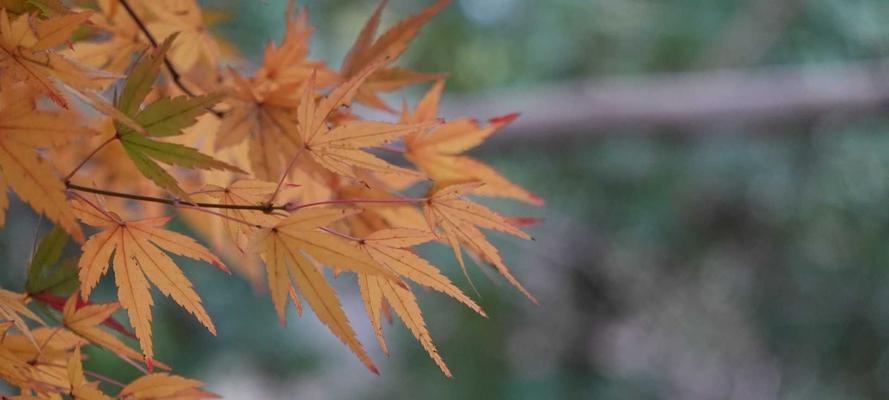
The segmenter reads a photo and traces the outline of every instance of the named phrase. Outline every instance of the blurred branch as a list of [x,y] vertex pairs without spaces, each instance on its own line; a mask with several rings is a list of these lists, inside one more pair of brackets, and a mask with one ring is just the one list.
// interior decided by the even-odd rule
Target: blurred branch
[[493,141],[540,141],[608,133],[612,130],[656,126],[700,128],[716,124],[807,120],[824,114],[836,112],[876,112],[889,104],[889,59],[864,63],[811,66],[772,67],[749,70],[719,70],[567,82],[533,88],[494,92],[475,96],[451,98],[442,107],[444,117],[476,116],[485,117],[513,111],[522,111],[522,116],[506,129],[510,132],[492,137]]

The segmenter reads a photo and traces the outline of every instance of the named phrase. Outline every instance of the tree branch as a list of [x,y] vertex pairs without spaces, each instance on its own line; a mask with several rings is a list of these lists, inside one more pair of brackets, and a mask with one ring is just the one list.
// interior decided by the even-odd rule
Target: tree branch
[[295,211],[303,208],[327,205],[344,205],[367,204],[417,204],[428,200],[428,198],[390,198],[386,199],[338,199],[321,201],[296,205],[284,205],[286,211]]
[[166,204],[172,206],[176,206],[185,204],[197,207],[225,209],[256,210],[254,211],[270,212],[276,210],[287,210],[287,205],[276,206],[271,204],[263,205],[244,205],[196,202],[191,202],[175,199],[164,198],[112,191],[87,187],[68,182],[66,185],[68,189],[83,192],[93,193],[113,197],[125,198],[140,201],[152,202]]
[[[157,48],[159,45],[157,40],[141,19],[135,12],[127,0],[119,0],[120,3],[124,8],[126,12],[147,38],[153,47]],[[187,95],[191,97],[195,97],[195,93],[188,88],[184,83],[181,75],[172,63],[168,57],[164,57],[164,63],[170,74],[174,83]],[[208,107],[209,112],[213,113],[216,117],[220,118],[224,117],[224,113]]]
[[[707,128],[729,124],[746,124],[803,121],[834,113],[871,114],[884,114],[889,102],[889,59],[878,59],[864,62],[760,67],[747,69],[698,71],[617,77],[607,77],[542,85],[536,88],[494,91],[478,95],[456,96],[444,100],[441,109],[444,117],[453,118],[471,115],[490,116],[516,110],[524,111],[522,116],[489,139],[490,147],[521,143],[530,144],[569,145],[573,139],[596,137],[635,130],[641,134],[671,132],[667,130],[638,129],[652,127]],[[710,130],[696,128],[694,132]]]

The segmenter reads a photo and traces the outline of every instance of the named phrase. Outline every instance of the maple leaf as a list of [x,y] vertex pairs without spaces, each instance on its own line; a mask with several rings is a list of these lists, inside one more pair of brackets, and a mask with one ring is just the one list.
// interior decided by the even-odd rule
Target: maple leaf
[[[215,185],[209,185],[200,191],[202,196],[217,200],[219,204],[227,206],[260,206],[266,203],[270,194],[274,192],[277,186],[275,183],[256,180],[239,180],[223,188]],[[280,217],[258,210],[231,208],[223,208],[219,211],[227,217],[222,219],[223,228],[230,238],[239,248],[243,249],[247,243],[247,237],[255,231],[257,226],[272,226],[279,221]]]
[[[368,20],[344,59],[341,72],[344,77],[350,78],[359,73],[362,69],[378,60],[384,60],[388,63],[397,59],[404,51],[423,25],[449,3],[449,0],[440,0],[422,11],[399,22],[374,40],[382,11],[388,1],[383,0]],[[396,90],[412,84],[439,78],[441,74],[429,74],[417,72],[402,68],[387,67],[375,71],[358,91],[356,101],[381,110],[393,111],[376,93]]]
[[11,385],[25,389],[29,389],[33,386],[31,382],[31,372],[33,367],[29,364],[27,359],[22,359],[5,346],[6,339],[15,336],[8,333],[9,324],[0,324],[0,341],[0,378]]
[[[115,336],[102,329],[98,326],[112,320],[112,314],[120,308],[120,303],[88,304],[78,307],[78,296],[76,293],[66,300],[62,310],[64,326],[77,335],[92,343],[105,348],[118,356],[137,361],[142,355],[128,346]],[[155,360],[154,365],[164,369],[170,368],[166,365]]]
[[307,13],[304,8],[299,14],[295,14],[295,2],[291,0],[286,11],[286,26],[284,36],[279,46],[270,41],[264,50],[263,63],[253,77],[248,79],[230,69],[228,86],[233,90],[227,102],[232,107],[223,117],[222,125],[218,131],[215,144],[217,149],[233,146],[245,140],[249,141],[249,156],[252,172],[257,179],[276,180],[283,175],[286,160],[301,147],[296,124],[296,111],[301,98],[299,89],[305,85],[310,76],[314,75],[318,86],[324,87],[339,81],[340,77],[320,62],[307,60],[309,40],[312,30],[307,21]]
[[335,173],[352,178],[357,178],[354,169],[358,168],[378,172],[417,175],[415,171],[395,166],[376,156],[360,149],[380,145],[398,138],[434,126],[437,122],[414,124],[395,124],[372,121],[347,122],[330,129],[326,123],[331,114],[339,107],[348,106],[363,81],[382,64],[378,61],[348,81],[338,86],[316,104],[314,100],[314,77],[310,78],[297,112],[300,136],[304,144],[303,151],[308,152],[316,163]]
[[221,398],[216,394],[200,388],[203,383],[200,381],[166,373],[154,373],[142,376],[132,382],[122,389],[119,395],[119,398],[137,400],[143,399],[160,400],[186,400],[209,399]]
[[147,131],[147,136],[138,133],[121,124],[117,124],[117,134],[120,142],[127,154],[141,173],[161,187],[183,197],[188,197],[184,190],[180,188],[176,179],[159,166],[157,162],[189,168],[228,170],[236,172],[243,172],[239,168],[217,160],[194,149],[180,144],[158,141],[150,138],[180,135],[183,128],[193,125],[197,117],[205,113],[209,107],[221,100],[222,94],[190,97],[161,98],[143,107],[141,105],[158,76],[165,55],[177,35],[171,35],[167,40],[135,66],[127,77],[120,97],[115,106],[126,115],[132,118]]
[[[449,295],[483,316],[487,316],[476,303],[467,296],[436,268],[408,249],[433,239],[431,232],[403,228],[379,230],[362,239],[360,246],[375,260],[393,271],[422,285]],[[436,349],[424,321],[421,311],[414,295],[410,289],[394,284],[390,281],[366,274],[359,274],[359,288],[378,341],[385,352],[386,346],[382,331],[380,311],[386,304],[390,305],[446,376],[450,377],[451,373]]]
[[70,13],[58,15],[45,20],[39,20],[34,23],[35,27],[31,28],[28,15],[24,14],[12,19],[4,7],[0,11],[0,70],[16,79],[29,85],[39,92],[48,96],[52,101],[61,106],[67,108],[68,102],[60,91],[55,80],[59,81],[76,89],[97,89],[102,86],[101,79],[108,79],[68,59],[56,52],[48,51],[66,41],[74,31],[90,18],[92,12]]
[[110,258],[114,269],[120,303],[126,310],[148,364],[153,360],[150,323],[151,319],[150,308],[153,303],[146,277],[165,295],[170,297],[197,318],[213,335],[217,332],[200,299],[190,282],[172,260],[162,250],[178,255],[209,262],[228,273],[227,267],[208,250],[187,236],[160,228],[171,218],[166,217],[129,221],[122,221],[114,215],[94,208],[80,201],[73,201],[72,205],[84,223],[102,229],[84,242],[82,255],[79,262],[82,299],[86,300],[101,276],[107,272]]
[[39,14],[45,16],[51,16],[55,14],[65,14],[71,11],[59,0],[0,0],[0,7],[6,8],[11,13],[15,15],[30,13]]
[[287,156],[296,152],[300,146],[296,122],[293,117],[299,99],[292,95],[302,83],[280,85],[275,88],[257,88],[234,71],[229,71],[234,85],[229,101],[233,108],[224,116],[216,137],[215,144],[216,149],[228,148],[248,139],[250,168],[257,179],[274,180],[283,174]]
[[74,399],[91,400],[111,400],[112,398],[100,390],[98,382],[91,382],[87,381],[84,375],[82,364],[82,357],[79,345],[75,349],[68,361],[67,366],[67,376],[70,383],[70,394]]
[[76,42],[71,48],[65,50],[64,54],[87,65],[117,74],[122,73],[130,63],[133,55],[144,51],[150,44],[142,38],[138,25],[125,12],[118,12],[120,8],[117,0],[97,0],[96,4],[98,9],[90,19],[91,27],[99,31],[95,36],[98,40],[84,40]]
[[376,231],[363,238],[359,244],[373,259],[393,272],[407,278],[416,283],[448,295],[483,316],[487,316],[478,305],[458,288],[434,266],[427,261],[410,250],[410,248],[427,242],[434,238],[431,232],[405,228],[390,228]]
[[[65,185],[56,175],[51,167],[33,148],[38,147],[47,147],[64,142],[77,135],[92,134],[91,130],[80,128],[76,120],[69,115],[38,110],[29,90],[18,86],[11,88],[5,86],[0,94],[0,172],[0,189],[5,193],[0,193],[0,212],[4,211],[8,204],[5,194],[7,183],[26,202],[37,212],[44,215],[61,226],[78,241],[83,241],[83,234],[65,200]],[[4,221],[5,217],[0,217],[0,225]]]
[[4,289],[0,289],[0,322],[10,322],[37,347],[39,347],[25,320],[26,318],[44,325],[46,324],[26,306],[27,295],[13,292]]
[[511,273],[502,260],[496,247],[492,245],[478,228],[491,229],[509,234],[529,241],[531,237],[485,206],[466,200],[464,196],[482,185],[483,183],[473,182],[459,184],[441,185],[430,189],[429,198],[424,204],[423,209],[430,228],[434,230],[439,226],[444,233],[444,237],[451,246],[461,268],[466,276],[466,270],[462,255],[460,242],[477,252],[514,286],[534,303],[539,303],[536,299]]
[[66,364],[73,349],[84,342],[71,332],[59,327],[40,327],[32,331],[35,341],[41,345],[36,348],[30,340],[21,335],[5,334],[0,329],[0,377],[11,384],[20,388],[24,391],[34,391],[46,398],[53,392],[67,391],[69,385],[66,372]]
[[273,83],[269,89],[273,91],[277,89],[276,85],[286,86],[296,83],[303,83],[313,74],[317,75],[320,87],[337,82],[340,78],[335,72],[328,69],[323,62],[308,60],[309,46],[309,40],[313,29],[308,22],[308,14],[305,8],[301,9],[299,13],[295,13],[295,0],[290,0],[285,15],[285,30],[283,38],[279,46],[270,41],[264,49],[263,58],[263,63],[255,75],[257,84],[262,85]]
[[[405,140],[405,156],[410,160],[433,180],[442,182],[479,181],[485,183],[474,193],[485,196],[511,198],[536,205],[543,205],[543,200],[538,196],[511,182],[491,167],[473,158],[460,154],[477,146],[498,130],[516,118],[518,114],[509,114],[501,117],[493,118],[487,126],[481,127],[475,120],[463,118],[449,121],[433,130],[410,135]],[[444,83],[441,79],[434,85],[419,102],[413,115],[403,117],[403,121],[413,123],[430,120],[435,118]]]
[[155,0],[142,2],[142,6],[151,14],[151,19],[147,24],[147,28],[162,40],[178,35],[179,37],[170,52],[171,59],[177,67],[183,71],[188,71],[197,67],[208,67],[215,68],[219,63],[221,52],[217,40],[204,25],[203,12],[194,0]]
[[383,337],[379,311],[384,305],[383,301],[390,305],[433,360],[447,377],[452,377],[451,372],[436,349],[423,319],[421,311],[414,295],[409,289],[395,285],[383,279],[362,274],[359,278],[359,287],[375,330],[376,336],[381,346],[386,351],[385,341]]
[[358,209],[340,209],[312,208],[298,210],[274,226],[257,230],[253,237],[253,248],[257,248],[266,265],[271,296],[280,319],[283,324],[286,299],[291,286],[295,286],[315,312],[318,317],[342,342],[348,346],[371,371],[378,372],[358,341],[333,289],[312,260],[338,269],[370,274],[388,279],[399,280],[394,274],[378,264],[359,248],[356,242],[319,230],[319,228],[360,212]]
[[60,265],[55,269],[49,268],[58,262],[61,257],[64,248],[68,241],[68,237],[59,226],[55,226],[50,232],[46,234],[37,247],[28,266],[28,273],[25,288],[29,294],[37,294],[47,291],[59,290],[72,283],[76,283],[76,267],[73,263]]

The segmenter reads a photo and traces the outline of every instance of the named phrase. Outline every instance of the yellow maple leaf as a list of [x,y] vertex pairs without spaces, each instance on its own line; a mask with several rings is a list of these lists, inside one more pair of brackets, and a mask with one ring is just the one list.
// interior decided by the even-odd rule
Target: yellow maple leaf
[[66,372],[66,364],[73,349],[78,345],[82,344],[83,340],[61,327],[39,327],[32,331],[35,340],[41,346],[35,347],[28,338],[21,335],[10,334],[0,335],[0,378],[25,391],[33,390],[39,394],[48,396],[54,392],[66,392],[69,384]]
[[170,59],[178,69],[184,72],[200,67],[215,71],[219,63],[221,52],[217,39],[207,28],[204,23],[203,12],[196,2],[192,0],[154,0],[141,2],[142,5],[151,15],[147,25],[148,30],[156,36],[158,41],[162,41],[174,34],[179,34],[170,51]]
[[410,250],[410,247],[416,246],[429,241],[434,238],[431,232],[405,228],[390,228],[376,231],[365,237],[359,243],[361,248],[365,250],[373,259],[393,272],[421,285],[448,295],[483,316],[487,316],[478,305],[458,288],[434,266],[427,261]]
[[289,85],[295,83],[303,83],[313,74],[317,75],[320,87],[337,82],[340,78],[335,72],[328,69],[323,62],[308,60],[309,46],[309,39],[313,30],[308,21],[308,14],[305,8],[301,9],[299,13],[295,13],[295,0],[290,0],[286,11],[284,36],[279,46],[270,41],[265,48],[263,55],[263,63],[255,75],[258,84],[272,83],[272,90],[276,89],[275,85]]
[[98,40],[84,40],[74,43],[71,49],[65,49],[64,54],[87,65],[117,74],[122,73],[130,63],[134,54],[144,51],[150,44],[143,38],[137,25],[130,16],[123,12],[117,0],[99,0],[95,2],[99,10],[90,18],[91,26],[99,31],[104,35],[95,35]]
[[166,373],[151,373],[153,374],[144,375],[133,381],[122,389],[118,397],[127,400],[187,400],[210,399],[220,398],[217,394],[201,389],[202,382],[192,379]]
[[[90,130],[78,127],[77,120],[68,115],[48,112],[38,110],[28,89],[20,86],[10,88],[5,86],[0,94],[0,176],[0,190],[5,191],[7,182],[21,199],[28,203],[39,213],[43,214],[60,225],[78,241],[83,241],[83,234],[66,202],[65,195],[65,185],[56,175],[51,166],[35,151],[35,147],[46,147],[63,142],[79,134],[90,134]],[[0,194],[0,211],[5,210],[7,203],[6,194]],[[0,224],[5,219],[0,218]]]
[[509,234],[529,241],[531,237],[511,224],[501,216],[483,205],[466,200],[464,196],[483,184],[476,182],[459,184],[444,184],[434,187],[430,191],[428,199],[423,205],[424,213],[431,229],[441,228],[445,238],[452,248],[462,270],[466,274],[460,242],[477,252],[514,286],[527,297],[536,304],[537,300],[512,274],[502,260],[496,247],[492,245],[478,228],[491,229]]
[[235,72],[231,70],[232,90],[228,102],[232,107],[223,118],[215,140],[216,149],[226,148],[248,140],[251,169],[257,179],[274,180],[283,174],[287,157],[295,153],[300,146],[296,123],[293,116],[299,101],[293,94],[301,84],[278,85],[275,89],[259,88]]
[[334,268],[379,276],[384,279],[399,280],[394,274],[378,264],[360,249],[357,242],[340,237],[319,229],[329,224],[360,212],[356,209],[307,208],[298,210],[274,226],[260,229],[253,236],[253,248],[258,249],[266,265],[271,295],[280,319],[284,321],[285,305],[290,287],[294,286],[312,308],[319,319],[345,344],[349,347],[371,371],[378,371],[363,349],[342,309],[337,295],[313,260]]
[[379,310],[384,306],[383,299],[392,308],[446,376],[451,377],[451,373],[438,352],[427,329],[418,304],[411,290],[380,278],[361,274],[359,278],[359,287],[377,337],[382,348],[386,351],[385,341],[383,337]]
[[[493,118],[487,126],[480,126],[476,120],[464,118],[449,121],[433,130],[410,135],[405,140],[405,156],[433,180],[442,182],[477,181],[486,183],[474,193],[482,196],[511,198],[536,205],[543,205],[543,200],[538,196],[513,183],[492,168],[481,162],[462,153],[477,146],[494,133],[517,117],[517,114],[509,114],[501,117]],[[419,102],[413,114],[404,116],[402,122],[415,123],[435,119],[444,81],[440,79]]]
[[96,73],[56,52],[49,51],[66,41],[76,29],[89,19],[93,11],[58,15],[48,19],[36,21],[32,30],[27,13],[11,19],[4,7],[0,12],[0,71],[11,76],[18,81],[24,82],[43,94],[62,107],[68,108],[68,102],[57,86],[55,79],[78,90],[100,88],[110,77]]
[[179,267],[162,250],[175,254],[212,263],[221,269],[228,271],[220,260],[208,250],[187,236],[160,228],[171,218],[167,217],[128,221],[124,221],[115,215],[79,201],[71,202],[82,222],[101,229],[83,244],[83,253],[78,263],[80,270],[81,296],[85,301],[98,281],[107,271],[110,258],[114,269],[120,303],[127,311],[129,319],[139,340],[145,359],[150,364],[153,359],[150,322],[152,301],[146,276],[165,295],[170,297],[197,318],[212,334],[216,334],[215,328],[198,295]]
[[[100,325],[111,317],[112,313],[120,308],[120,303],[91,304],[77,307],[77,294],[75,293],[66,302],[63,308],[63,324],[67,329],[92,343],[105,348],[120,357],[124,357],[133,360],[141,359],[141,354],[128,346],[115,336],[102,329]],[[155,360],[154,365],[164,369],[170,369],[167,365]]]
[[[257,180],[239,180],[225,187],[210,185],[201,190],[199,195],[194,197],[199,199],[205,197],[217,200],[219,204],[226,206],[260,206],[264,204],[275,190],[277,185],[273,183]],[[272,226],[282,218],[256,209],[222,208],[218,211],[226,216],[221,221],[222,227],[232,241],[242,250],[246,248],[248,237],[256,230],[256,226]]]
[[375,172],[417,175],[415,171],[393,165],[382,159],[361,149],[377,146],[406,135],[427,129],[435,125],[438,121],[416,124],[395,124],[373,121],[361,121],[347,122],[332,128],[328,127],[327,120],[338,107],[348,106],[363,81],[380,66],[382,62],[377,62],[346,82],[338,86],[316,104],[314,100],[314,78],[310,78],[297,111],[300,136],[303,143],[303,151],[309,153],[314,161],[331,171],[350,178],[356,178],[355,168],[370,170]]
[[[365,24],[345,58],[340,73],[346,78],[352,78],[367,66],[379,60],[386,60],[386,64],[395,61],[405,50],[422,26],[449,3],[449,0],[440,0],[420,12],[397,23],[377,38],[375,36],[382,11],[388,1],[383,0]],[[393,91],[415,83],[441,78],[441,74],[431,74],[418,72],[403,68],[387,67],[375,71],[358,91],[355,100],[371,107],[387,111],[393,111],[378,95],[378,93]]]
[[[427,261],[409,250],[409,248],[426,242],[434,238],[430,232],[404,228],[381,229],[365,237],[359,242],[361,247],[375,260],[395,272],[419,284],[449,295],[483,316],[486,316],[479,306]],[[359,288],[378,341],[383,349],[388,350],[383,336],[380,312],[386,304],[390,305],[446,376],[450,377],[451,373],[438,352],[433,343],[414,295],[410,289],[371,275],[359,274]]]
[[74,399],[81,400],[111,400],[112,398],[99,389],[99,383],[87,381],[84,375],[82,364],[82,357],[79,345],[75,349],[68,361],[67,366],[67,375],[70,385],[70,394]]
[[0,322],[10,322],[26,337],[37,347],[39,347],[33,336],[25,320],[26,319],[40,323],[42,325],[46,324],[26,306],[27,295],[13,292],[4,289],[0,289]]

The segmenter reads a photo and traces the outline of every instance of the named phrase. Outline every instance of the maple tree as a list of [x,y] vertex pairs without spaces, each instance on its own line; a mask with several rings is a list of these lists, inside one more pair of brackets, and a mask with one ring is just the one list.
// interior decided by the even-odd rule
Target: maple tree
[[[206,262],[229,274],[225,258],[238,274],[264,284],[282,324],[291,301],[301,315],[304,302],[327,328],[371,371],[378,371],[353,329],[330,279],[352,274],[381,349],[388,352],[382,329],[382,316],[394,311],[446,376],[452,376],[426,327],[413,287],[419,285],[443,293],[485,317],[480,305],[413,248],[432,241],[452,248],[458,266],[466,274],[465,253],[499,273],[533,302],[537,299],[516,279],[482,229],[530,239],[517,222],[467,198],[471,195],[510,198],[540,206],[540,198],[506,179],[490,166],[463,154],[518,116],[493,117],[487,125],[468,118],[443,121],[436,114],[445,79],[443,74],[418,72],[393,65],[425,23],[449,2],[440,0],[377,35],[385,0],[371,15],[338,70],[307,57],[311,31],[306,12],[289,3],[283,40],[267,44],[261,65],[251,74],[225,67],[226,45],[207,29],[204,11],[193,1],[97,0],[68,6],[56,0],[4,0],[0,2],[0,182],[54,225],[34,251],[24,291],[0,290],[0,379],[22,390],[19,398],[60,398],[63,394],[79,399],[135,398],[215,398],[200,382],[172,374],[168,365],[156,360],[152,339],[151,285],[187,311],[214,336],[217,331],[198,294],[170,254]],[[99,346],[145,374],[125,385],[83,368],[81,347]],[[400,114],[379,95],[422,82],[433,85],[412,110],[402,104]],[[90,294],[112,269],[117,301],[92,303]],[[392,114],[391,121],[365,120],[350,107],[354,102]],[[164,228],[169,220],[178,215],[209,244]],[[76,258],[62,258],[63,249],[71,239],[81,247]],[[8,198],[0,195],[0,225],[4,224]],[[31,308],[41,303],[42,317]]]

